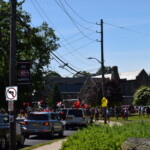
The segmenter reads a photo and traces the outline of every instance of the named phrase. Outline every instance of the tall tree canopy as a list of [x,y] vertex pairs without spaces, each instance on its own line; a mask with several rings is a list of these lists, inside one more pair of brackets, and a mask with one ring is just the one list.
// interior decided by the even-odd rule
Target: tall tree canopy
[[[21,2],[17,3],[16,22],[16,62],[20,60],[30,60],[31,64],[31,80],[32,86],[22,89],[21,87],[20,90],[20,98],[22,102],[26,98],[25,102],[26,101],[31,99],[31,94],[33,90],[39,91],[44,85],[44,81],[43,79],[45,74],[47,74],[47,68],[49,67],[50,61],[50,52],[58,49],[59,45],[57,42],[59,40],[57,36],[55,34],[53,29],[49,27],[47,23],[43,22],[41,26],[37,27],[31,26],[31,18],[30,14],[22,10],[22,5],[24,2],[24,0]],[[10,2],[7,2],[3,0],[0,0],[0,54],[0,96],[0,101],[5,101],[5,87],[9,85],[8,81],[9,77],[9,65],[10,33],[10,15],[9,17],[10,11]],[[26,92],[26,90],[25,89],[31,89]]]
[[144,105],[142,106],[146,105],[149,105],[150,103],[150,87],[148,87],[142,86],[144,87],[140,87],[134,94],[133,106],[134,105]]

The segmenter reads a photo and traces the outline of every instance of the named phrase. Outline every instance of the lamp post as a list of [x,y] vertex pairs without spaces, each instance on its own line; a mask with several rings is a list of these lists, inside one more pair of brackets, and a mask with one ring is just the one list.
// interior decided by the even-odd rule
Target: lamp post
[[[103,43],[103,21],[102,18],[100,23],[101,29],[101,33],[100,31],[101,38],[100,36],[101,40],[102,41],[98,41],[101,42],[101,60],[100,62],[97,58],[91,57],[87,58],[89,59],[94,59],[98,61],[101,65],[102,75],[102,83],[101,81],[102,85],[102,95],[104,99],[105,97],[105,85],[104,70],[104,58]],[[106,107],[103,107],[104,115],[104,124],[107,124],[106,111]]]
[[[104,81],[105,83],[104,78],[105,80],[104,75],[104,65],[103,52],[103,47],[101,51],[101,57],[102,55],[101,60],[100,62],[97,58],[93,57],[86,58],[88,59],[94,59],[100,63],[101,64],[102,76],[102,83],[101,81],[102,85],[102,96],[105,97],[105,86]],[[103,110],[104,112],[104,124],[107,124],[106,112],[106,108],[105,106]]]

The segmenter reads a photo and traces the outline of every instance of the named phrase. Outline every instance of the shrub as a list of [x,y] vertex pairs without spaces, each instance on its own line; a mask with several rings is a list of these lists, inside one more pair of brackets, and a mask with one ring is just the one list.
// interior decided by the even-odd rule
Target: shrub
[[63,143],[61,150],[121,150],[121,143],[122,143],[129,137],[141,137],[150,138],[150,129],[149,131],[150,122],[141,122],[143,121],[139,122],[127,123],[121,126],[115,125],[111,127],[110,127],[107,125],[96,126],[96,125],[89,126],[89,127],[82,130],[80,130],[67,138],[67,142]]

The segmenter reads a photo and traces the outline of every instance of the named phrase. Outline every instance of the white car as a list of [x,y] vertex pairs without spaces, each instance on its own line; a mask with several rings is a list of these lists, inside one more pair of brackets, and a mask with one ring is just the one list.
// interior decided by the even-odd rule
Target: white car
[[66,117],[66,129],[77,127],[85,127],[89,124],[91,123],[91,119],[89,115],[87,115],[86,109],[82,108],[70,108],[67,110]]

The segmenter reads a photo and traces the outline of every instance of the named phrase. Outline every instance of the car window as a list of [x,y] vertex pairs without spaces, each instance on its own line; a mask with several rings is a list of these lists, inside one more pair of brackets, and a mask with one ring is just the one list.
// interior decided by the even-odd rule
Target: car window
[[27,119],[34,120],[48,120],[48,115],[46,114],[29,114],[27,118]]
[[82,117],[82,110],[75,110],[71,109],[73,110],[68,110],[68,115],[74,115],[76,117]]
[[52,113],[51,114],[51,118],[52,120],[56,120],[56,114]]
[[91,112],[87,110],[86,113],[89,117],[91,114]]

